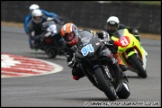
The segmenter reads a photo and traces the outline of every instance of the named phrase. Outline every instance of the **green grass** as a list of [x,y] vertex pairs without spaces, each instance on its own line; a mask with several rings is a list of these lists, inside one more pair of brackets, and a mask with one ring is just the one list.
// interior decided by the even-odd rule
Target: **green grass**
[[103,3],[136,3],[150,5],[161,5],[161,1],[103,1]]
[[144,4],[153,5],[161,5],[161,1],[131,1],[129,2],[136,3]]

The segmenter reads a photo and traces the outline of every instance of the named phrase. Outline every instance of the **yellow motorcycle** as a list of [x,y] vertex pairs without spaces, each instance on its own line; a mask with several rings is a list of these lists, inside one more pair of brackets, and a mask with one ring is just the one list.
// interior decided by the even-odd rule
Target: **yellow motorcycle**
[[134,34],[128,33],[130,32],[126,29],[120,29],[122,30],[117,30],[111,38],[114,42],[114,45],[118,47],[117,51],[120,57],[124,63],[125,64],[128,66],[129,70],[130,70],[137,73],[139,77],[146,78],[147,76],[146,66],[147,60],[147,53],[141,45],[139,41],[132,35]]

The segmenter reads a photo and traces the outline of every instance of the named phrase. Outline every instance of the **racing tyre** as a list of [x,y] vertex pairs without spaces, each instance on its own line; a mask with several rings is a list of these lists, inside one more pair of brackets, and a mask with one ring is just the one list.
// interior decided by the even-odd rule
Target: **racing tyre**
[[107,97],[112,101],[116,100],[117,96],[116,92],[112,84],[106,76],[106,72],[105,75],[101,68],[96,68],[98,69],[95,69],[94,73],[97,81],[99,85],[104,92]]
[[53,47],[50,47],[52,48],[48,48],[46,51],[46,55],[47,54],[49,58],[55,58],[57,56],[58,52],[57,48]]
[[144,71],[144,68],[143,68],[141,63],[140,62],[137,58],[135,54],[134,54],[128,58],[138,71],[138,76],[143,77],[141,78],[146,78],[147,77],[147,73],[145,69]]

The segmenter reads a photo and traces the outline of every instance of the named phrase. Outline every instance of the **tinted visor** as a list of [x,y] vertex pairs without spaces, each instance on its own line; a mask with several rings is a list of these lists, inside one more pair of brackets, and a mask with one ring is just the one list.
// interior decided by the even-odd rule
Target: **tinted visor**
[[113,21],[109,21],[111,22],[108,22],[107,26],[117,27],[119,25],[115,22]]
[[66,33],[64,37],[65,41],[70,42],[68,41],[72,41],[75,37],[74,33],[72,32],[70,33]]
[[37,16],[33,17],[35,21],[40,21],[42,18],[42,16]]

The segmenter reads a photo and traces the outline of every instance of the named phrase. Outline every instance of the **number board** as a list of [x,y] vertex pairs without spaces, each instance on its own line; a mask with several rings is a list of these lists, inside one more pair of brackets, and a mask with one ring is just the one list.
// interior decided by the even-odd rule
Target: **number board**
[[81,50],[83,56],[87,56],[88,53],[91,52],[89,53],[94,52],[94,48],[93,48],[92,44],[87,44],[89,45],[84,46]]

